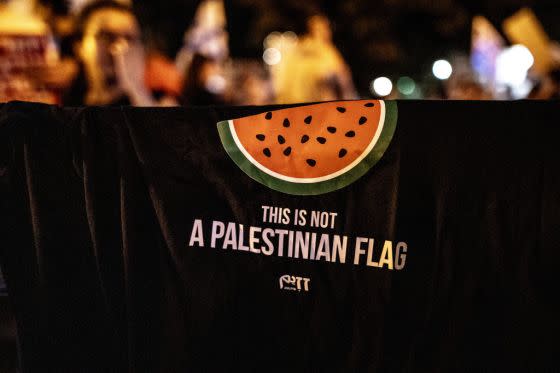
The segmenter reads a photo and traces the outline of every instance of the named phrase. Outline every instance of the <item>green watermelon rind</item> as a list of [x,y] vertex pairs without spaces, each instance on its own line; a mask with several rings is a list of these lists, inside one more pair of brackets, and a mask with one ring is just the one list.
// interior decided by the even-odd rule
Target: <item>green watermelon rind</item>
[[319,195],[335,191],[343,188],[353,183],[369,171],[382,157],[392,140],[396,127],[398,113],[396,101],[383,101],[385,106],[385,116],[382,131],[377,141],[366,157],[356,165],[345,173],[328,180],[311,183],[300,183],[283,180],[268,174],[258,168],[248,159],[244,155],[238,147],[231,133],[229,125],[229,121],[222,121],[217,124],[219,135],[224,148],[227,153],[240,169],[253,179],[266,186],[277,191],[293,195]]

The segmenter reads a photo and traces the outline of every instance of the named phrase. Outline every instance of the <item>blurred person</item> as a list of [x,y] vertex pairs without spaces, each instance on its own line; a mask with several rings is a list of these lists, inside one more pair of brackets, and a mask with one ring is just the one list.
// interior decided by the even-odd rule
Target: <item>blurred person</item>
[[340,86],[335,76],[331,76],[317,81],[316,86],[317,90],[316,93],[316,101],[329,101],[336,100],[344,96]]
[[[58,82],[64,82],[68,70],[59,68],[59,52],[49,26],[33,3],[28,1],[19,0],[4,3],[0,2],[0,102],[16,100],[50,103],[57,103],[59,97],[55,89]],[[47,79],[48,72],[57,68],[58,74]]]
[[286,103],[320,101],[343,99],[353,99],[357,97],[350,71],[342,56],[332,42],[332,33],[329,20],[323,15],[314,15],[307,20],[307,32],[290,52],[286,53],[279,65],[274,77],[277,99],[277,103]]
[[185,75],[185,79],[181,99],[181,104],[186,105],[221,105],[226,103],[225,96],[227,83],[225,78],[222,64],[218,61],[200,54],[195,54]]
[[178,98],[181,94],[183,80],[183,76],[177,69],[174,62],[166,56],[155,51],[148,54],[145,73],[145,83],[147,87],[162,106],[176,106],[178,103]]
[[144,84],[145,64],[145,58],[140,29],[137,20],[130,7],[121,3],[110,1],[96,1],[85,6],[79,14],[77,24],[77,32],[78,40],[74,46],[75,51],[80,67],[80,73],[65,97],[64,104],[69,105],[122,105],[151,106],[157,104]]
[[227,102],[236,105],[264,105],[271,104],[275,101],[273,87],[269,73],[259,61],[237,61],[232,69],[232,77],[227,96]]
[[184,42],[175,59],[176,66],[179,71],[187,71],[193,59],[196,54],[219,61],[225,61],[229,55],[228,40],[229,38],[226,29],[226,18],[224,5],[222,0],[203,0],[197,8],[192,25],[188,27],[184,35]]

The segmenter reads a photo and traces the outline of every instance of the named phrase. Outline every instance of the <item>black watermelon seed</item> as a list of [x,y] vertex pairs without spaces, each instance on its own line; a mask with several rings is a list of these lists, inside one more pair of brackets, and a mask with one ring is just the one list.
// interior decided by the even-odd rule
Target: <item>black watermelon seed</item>
[[314,167],[316,165],[316,161],[312,159],[307,159],[306,161],[308,165],[311,165],[309,166]]
[[343,113],[347,110],[343,107],[337,107],[337,111],[341,112],[339,113]]
[[287,147],[283,152],[283,153],[285,156],[289,156],[291,152],[291,147]]
[[307,116],[304,120],[304,121],[306,124],[310,124],[312,120],[312,116],[310,115],[311,116]]
[[367,122],[367,118],[363,116],[361,117],[360,117],[359,121],[359,125],[362,125]]
[[347,150],[343,148],[341,149],[340,150],[338,154],[339,158],[340,158],[344,157],[347,153]]
[[290,126],[290,120],[289,122],[288,118],[285,118],[283,122],[283,126],[287,128],[288,127]]
[[256,137],[259,141],[264,141],[265,139],[265,135],[263,134],[257,134]]
[[279,144],[283,144],[285,143],[285,139],[282,135],[278,135],[278,140]]
[[305,143],[309,140],[309,136],[307,135],[303,135],[301,139],[301,143]]
[[269,148],[265,148],[263,151],[264,155],[268,157],[271,157],[271,152]]
[[327,131],[330,133],[334,133],[336,132],[336,128],[331,126],[329,127],[327,127]]
[[267,112],[265,116],[266,119],[269,120],[272,118],[272,114],[271,112]]
[[371,103],[367,103],[363,106],[368,107],[373,107],[374,105],[374,103],[373,103],[369,102]]
[[326,143],[326,139],[323,137],[317,137],[316,139],[320,144],[324,144]]
[[355,132],[353,131],[349,131],[344,135],[347,137],[353,137],[355,136]]

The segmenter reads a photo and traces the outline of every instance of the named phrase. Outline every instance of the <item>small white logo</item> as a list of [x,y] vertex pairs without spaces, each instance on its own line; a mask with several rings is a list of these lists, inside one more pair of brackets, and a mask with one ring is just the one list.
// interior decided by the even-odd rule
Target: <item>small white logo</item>
[[309,289],[310,278],[306,278],[297,276],[289,275],[284,275],[279,278],[280,289],[286,290],[303,291],[307,292]]

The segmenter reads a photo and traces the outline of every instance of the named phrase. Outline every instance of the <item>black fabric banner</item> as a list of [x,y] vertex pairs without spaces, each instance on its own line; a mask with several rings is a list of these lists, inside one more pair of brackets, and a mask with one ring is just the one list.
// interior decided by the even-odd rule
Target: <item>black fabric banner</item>
[[[61,108],[40,104],[11,103],[0,106],[0,261],[17,322],[23,372],[351,371],[398,372],[555,371],[558,365],[557,353],[560,330],[557,275],[560,259],[560,156],[559,149],[558,102],[474,102],[400,101],[384,103],[398,111],[394,133],[365,174],[317,194],[285,193],[261,183],[253,163],[244,170],[237,166],[239,152],[224,149],[217,122],[271,112],[274,119],[279,107],[195,108]],[[346,140],[341,136],[335,154],[352,155],[341,151]],[[315,169],[332,165],[313,158]],[[277,167],[274,148],[270,157],[270,168]],[[294,148],[291,159],[306,158]],[[315,140],[330,145],[335,137]],[[239,135],[242,144],[256,140]]]

